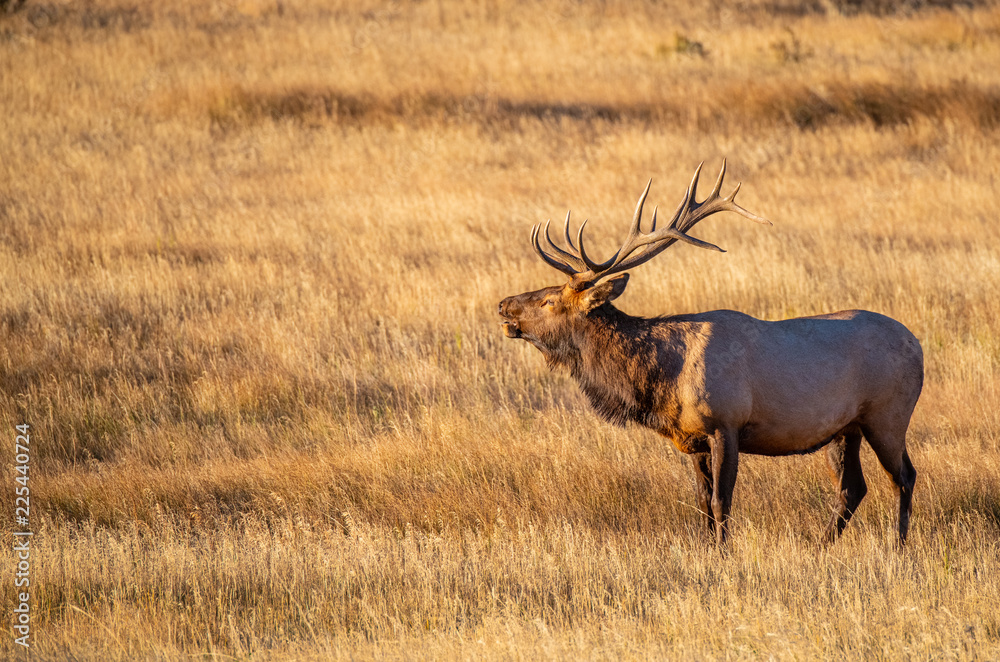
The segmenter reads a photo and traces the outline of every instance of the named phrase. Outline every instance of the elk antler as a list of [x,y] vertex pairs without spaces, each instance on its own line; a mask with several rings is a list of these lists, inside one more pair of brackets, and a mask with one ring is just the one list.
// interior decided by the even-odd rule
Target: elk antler
[[[634,268],[648,261],[679,240],[699,247],[725,252],[720,247],[690,236],[687,232],[700,221],[713,214],[724,211],[735,212],[755,222],[771,225],[770,221],[753,214],[735,203],[734,199],[740,188],[739,183],[729,196],[723,197],[719,195],[726,171],[725,159],[715,186],[709,197],[699,203],[694,198],[703,163],[698,166],[683,199],[669,224],[657,230],[656,225],[657,208],[653,212],[650,232],[641,232],[641,214],[651,183],[651,179],[638,201],[629,233],[621,247],[610,259],[602,263],[596,263],[587,256],[584,246],[583,233],[586,221],[579,228],[575,246],[570,236],[569,227],[570,214],[565,217],[564,232],[568,250],[561,248],[553,242],[549,235],[549,221],[533,227],[531,237],[533,248],[546,263],[570,276],[578,285],[591,284],[599,279]],[[545,252],[540,245],[542,230],[552,256]],[[633,255],[638,249],[644,248],[640,253]]]

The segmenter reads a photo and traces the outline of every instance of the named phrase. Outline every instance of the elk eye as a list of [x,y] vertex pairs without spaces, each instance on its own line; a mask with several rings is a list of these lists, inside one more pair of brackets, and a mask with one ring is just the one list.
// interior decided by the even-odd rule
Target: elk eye
[[555,300],[549,299],[548,299],[543,302],[543,306],[549,307],[550,308],[554,308],[555,304]]

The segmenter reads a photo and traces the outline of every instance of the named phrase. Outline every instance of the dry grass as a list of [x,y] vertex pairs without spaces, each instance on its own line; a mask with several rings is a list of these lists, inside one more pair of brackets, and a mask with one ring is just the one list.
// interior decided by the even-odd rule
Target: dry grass
[[[995,172],[1000,150],[1000,27],[997,7],[903,10],[890,3],[828,3],[754,2],[703,10],[654,4],[356,3],[177,3],[156,6],[35,4],[1,19],[0,125],[0,429],[33,424],[34,659],[179,659],[202,654],[254,659],[587,658],[994,659],[1000,651],[1000,355],[1000,234]],[[535,349],[502,338],[494,314],[499,298],[558,280],[527,247],[530,224],[572,210],[590,222],[595,248],[610,251],[647,176],[654,176],[653,201],[670,207],[700,160],[715,168],[727,156],[744,205],[776,221],[769,230],[727,217],[707,221],[701,235],[731,250],[725,256],[683,247],[638,270],[620,306],[637,315],[733,307],[769,319],[857,307],[881,311],[904,322],[924,344],[928,380],[908,438],[918,477],[911,545],[901,554],[891,549],[893,494],[869,452],[863,457],[871,491],[841,544],[825,549],[818,540],[833,495],[821,456],[741,460],[732,550],[720,555],[701,536],[686,460],[651,432],[614,429],[596,419],[567,375],[547,372]],[[2,603],[13,602],[13,562],[8,552],[0,569]],[[9,635],[0,654],[17,654]]]

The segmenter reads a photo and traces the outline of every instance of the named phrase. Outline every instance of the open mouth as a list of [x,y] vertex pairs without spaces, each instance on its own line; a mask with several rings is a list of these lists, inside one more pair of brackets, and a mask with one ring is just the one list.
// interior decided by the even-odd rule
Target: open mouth
[[500,323],[503,329],[506,336],[510,338],[521,338],[521,332],[516,322],[506,320]]

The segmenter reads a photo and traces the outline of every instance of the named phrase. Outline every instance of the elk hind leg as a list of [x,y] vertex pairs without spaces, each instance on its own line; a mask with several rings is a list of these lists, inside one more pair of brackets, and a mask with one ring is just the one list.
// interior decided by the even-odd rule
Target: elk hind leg
[[697,506],[703,517],[710,538],[714,535],[715,527],[715,521],[711,505],[713,493],[712,458],[711,453],[695,453],[690,456],[693,469]]
[[905,449],[902,454],[901,480],[902,484],[899,484],[899,540],[900,544],[905,543],[908,531],[910,518],[912,510],[912,498],[916,477],[916,471]]
[[905,543],[907,537],[912,506],[912,499],[916,476],[916,472],[905,448],[905,424],[901,430],[895,431],[897,426],[888,426],[889,433],[883,428],[868,425],[863,429],[865,437],[873,449],[880,463],[892,479],[897,491],[899,502],[898,525],[898,541],[901,545]]
[[866,494],[867,486],[864,478],[859,454],[862,437],[859,430],[851,430],[846,432],[832,442],[827,448],[827,460],[832,473],[834,486],[838,491],[832,519],[826,531],[826,537],[829,542],[837,540]]

